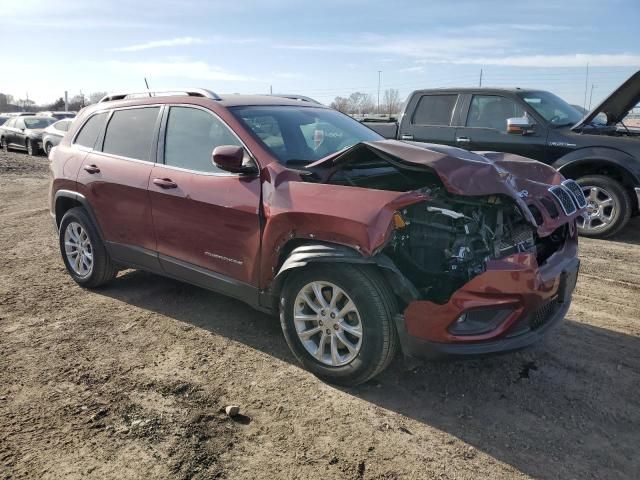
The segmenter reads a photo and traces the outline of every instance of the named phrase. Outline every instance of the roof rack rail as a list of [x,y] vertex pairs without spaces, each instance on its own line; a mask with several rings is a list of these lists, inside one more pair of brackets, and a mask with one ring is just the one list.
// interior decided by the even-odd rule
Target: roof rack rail
[[294,94],[269,94],[267,95],[272,96],[284,98],[306,102],[313,103],[320,105],[323,105],[318,101],[310,97],[302,95]]
[[137,98],[161,96],[183,95],[208,98],[214,100],[221,100],[220,96],[211,90],[199,88],[179,88],[177,89],[158,91],[153,91],[131,92],[113,93],[105,95],[98,103],[119,100]]

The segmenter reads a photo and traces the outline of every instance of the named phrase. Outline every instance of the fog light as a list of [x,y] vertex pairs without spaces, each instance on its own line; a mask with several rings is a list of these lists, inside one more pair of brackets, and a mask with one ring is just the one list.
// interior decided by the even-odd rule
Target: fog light
[[454,335],[478,335],[488,333],[494,330],[504,322],[510,315],[514,311],[511,309],[485,309],[481,310],[473,310],[465,312],[458,317],[449,327],[449,332]]

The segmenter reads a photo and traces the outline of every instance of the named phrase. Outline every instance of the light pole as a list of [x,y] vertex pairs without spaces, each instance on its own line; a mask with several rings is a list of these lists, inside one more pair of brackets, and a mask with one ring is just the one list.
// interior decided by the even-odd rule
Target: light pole
[[380,95],[381,81],[381,77],[382,71],[379,70],[378,73],[378,81],[377,100],[377,112],[379,115],[380,111]]

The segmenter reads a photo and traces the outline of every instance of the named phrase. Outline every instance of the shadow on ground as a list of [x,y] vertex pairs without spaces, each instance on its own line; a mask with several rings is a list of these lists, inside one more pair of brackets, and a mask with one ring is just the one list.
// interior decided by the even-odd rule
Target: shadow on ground
[[640,217],[636,217],[631,219],[627,225],[623,230],[612,237],[608,240],[624,243],[632,245],[640,245]]
[[[640,469],[640,458],[635,450],[640,443],[640,412],[638,405],[640,378],[640,339],[568,319],[543,345],[512,354],[469,360],[431,362],[409,371],[399,358],[381,376],[360,387],[344,390],[349,394],[451,434],[527,474],[537,478],[635,478]],[[283,361],[295,363],[281,334],[278,320],[257,312],[238,301],[175,281],[139,271],[123,273],[109,288],[101,290],[102,294],[210,331],[267,353]]]

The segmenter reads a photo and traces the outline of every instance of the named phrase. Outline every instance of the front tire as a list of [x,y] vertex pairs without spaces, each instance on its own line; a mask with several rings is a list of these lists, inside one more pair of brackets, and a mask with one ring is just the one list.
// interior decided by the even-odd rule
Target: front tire
[[599,175],[591,175],[579,178],[575,181],[582,187],[587,201],[587,212],[583,219],[578,219],[578,228],[580,235],[595,238],[604,238],[612,236],[624,227],[630,219],[632,208],[631,199],[623,185],[607,176]]
[[44,151],[47,157],[50,155],[52,147],[52,144],[49,142],[47,142],[44,146]]
[[27,154],[30,156],[36,156],[38,152],[38,148],[36,143],[33,140],[29,139],[26,142]]
[[59,230],[59,244],[62,258],[69,273],[76,283],[85,288],[94,288],[104,285],[116,277],[117,270],[108,253],[98,233],[97,229],[84,209],[80,207],[75,207],[66,212],[62,219]]
[[317,265],[291,272],[282,291],[280,305],[281,326],[286,340],[292,352],[304,367],[319,377],[331,383],[353,386],[363,383],[378,374],[387,367],[395,355],[398,342],[393,317],[397,312],[396,301],[385,280],[374,267],[341,264]]
[[0,138],[0,147],[4,149],[7,152],[9,152],[9,148],[8,143],[5,137],[1,137],[3,138]]

